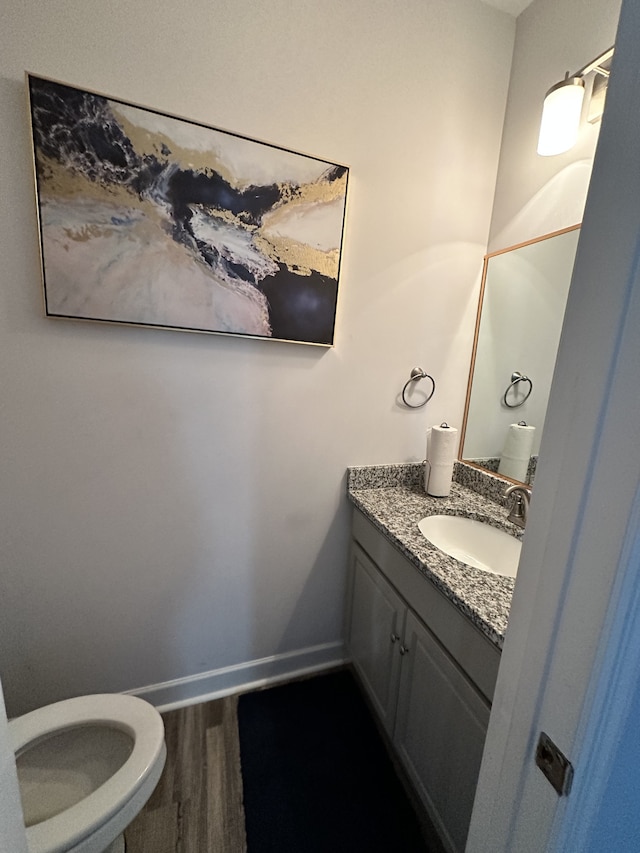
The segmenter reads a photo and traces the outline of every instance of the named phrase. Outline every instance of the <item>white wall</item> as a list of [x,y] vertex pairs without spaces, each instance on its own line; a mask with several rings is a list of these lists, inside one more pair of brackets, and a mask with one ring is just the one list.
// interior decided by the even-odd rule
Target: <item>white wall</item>
[[600,125],[592,125],[583,119],[577,145],[567,153],[551,157],[540,157],[536,151],[544,95],[553,84],[564,78],[565,72],[574,73],[614,44],[621,0],[599,0],[588,3],[582,0],[534,0],[532,4],[517,18],[516,40],[491,228],[490,251],[496,251],[581,222]]
[[[193,0],[189,3],[62,0],[54,4],[28,0],[5,8],[0,36],[0,235],[1,495],[0,666],[10,715],[73,694],[130,689],[324,644],[340,643],[349,514],[343,491],[346,465],[423,459],[426,426],[444,420],[460,425],[481,259],[486,246],[513,41],[514,19],[475,0],[364,0],[291,3],[287,0]],[[43,319],[23,74],[25,69],[351,166],[347,227],[335,348],[331,349]],[[439,387],[427,410],[407,411],[397,405],[399,391],[416,364],[433,374]]]

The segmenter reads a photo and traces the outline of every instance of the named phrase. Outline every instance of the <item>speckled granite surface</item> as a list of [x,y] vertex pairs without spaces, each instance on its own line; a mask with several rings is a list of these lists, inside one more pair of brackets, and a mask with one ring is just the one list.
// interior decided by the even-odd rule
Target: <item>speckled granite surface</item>
[[347,484],[348,490],[353,489],[386,488],[402,485],[418,485],[423,482],[424,474],[424,463],[403,463],[386,465],[351,467],[347,469]]
[[422,483],[422,464],[350,467],[347,480],[349,499],[414,566],[428,578],[498,647],[502,649],[514,585],[513,579],[469,567],[440,551],[421,534],[417,526],[419,520],[430,514],[444,514],[461,515],[487,522],[512,534],[520,535],[521,531],[506,520],[505,507],[455,481],[447,498],[432,498],[425,493]]
[[485,470],[481,470],[471,465],[457,462],[454,469],[454,480],[459,484],[466,487],[493,502],[501,503],[505,488],[510,482],[503,479],[498,475]]
[[[471,462],[490,473],[497,474],[500,462],[500,460],[497,456],[496,458],[483,459],[465,460]],[[525,480],[528,485],[533,485],[537,468],[538,456],[533,454],[530,459]],[[472,467],[462,463],[463,467],[468,469]]]

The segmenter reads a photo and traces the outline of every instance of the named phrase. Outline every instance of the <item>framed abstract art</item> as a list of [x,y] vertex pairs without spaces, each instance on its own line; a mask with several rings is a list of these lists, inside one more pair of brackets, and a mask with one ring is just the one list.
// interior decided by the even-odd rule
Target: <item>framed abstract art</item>
[[46,316],[279,340],[329,346],[333,345],[349,170],[344,166],[27,73]]

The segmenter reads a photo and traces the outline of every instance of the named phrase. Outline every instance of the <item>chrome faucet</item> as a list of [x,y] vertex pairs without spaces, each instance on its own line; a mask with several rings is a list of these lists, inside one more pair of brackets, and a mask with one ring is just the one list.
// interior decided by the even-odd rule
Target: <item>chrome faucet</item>
[[513,503],[509,514],[507,520],[524,529],[526,524],[530,500],[532,492],[531,488],[523,485],[513,484],[506,488],[504,494],[505,499],[513,495]]

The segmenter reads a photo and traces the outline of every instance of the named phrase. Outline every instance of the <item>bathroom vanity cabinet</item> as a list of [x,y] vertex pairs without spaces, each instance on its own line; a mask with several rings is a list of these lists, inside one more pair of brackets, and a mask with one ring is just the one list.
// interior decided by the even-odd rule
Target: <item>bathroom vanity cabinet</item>
[[429,579],[420,573],[358,510],[354,510],[351,552],[351,578],[348,611],[347,640],[353,664],[399,758],[447,849],[455,853],[464,850],[501,652]]

